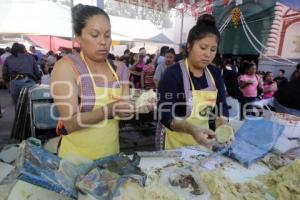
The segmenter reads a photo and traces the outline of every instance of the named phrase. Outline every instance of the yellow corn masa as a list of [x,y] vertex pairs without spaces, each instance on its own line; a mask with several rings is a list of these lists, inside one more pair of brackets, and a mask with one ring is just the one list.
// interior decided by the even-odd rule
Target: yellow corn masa
[[224,125],[219,126],[216,130],[215,132],[216,134],[217,141],[220,143],[224,143],[228,142],[232,139],[234,138],[234,132],[231,126],[227,125],[224,124]]
[[242,183],[241,184],[237,183],[237,184],[234,183],[226,177],[223,174],[221,170],[215,170],[217,171],[209,172],[202,172],[200,175],[205,183],[206,183],[210,193],[211,193],[211,199],[214,200],[258,200],[265,199],[265,195],[264,188],[258,181],[254,181]]
[[275,171],[270,172],[266,175],[257,177],[257,179],[261,181],[268,187],[269,191],[276,199],[281,200],[299,200],[300,198],[300,160],[295,160],[294,162],[287,166],[282,167]]

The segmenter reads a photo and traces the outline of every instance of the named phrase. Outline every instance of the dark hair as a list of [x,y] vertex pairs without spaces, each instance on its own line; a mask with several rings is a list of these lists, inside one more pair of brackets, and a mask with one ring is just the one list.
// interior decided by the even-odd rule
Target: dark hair
[[255,67],[256,69],[256,64],[252,62],[246,61],[244,61],[243,66],[245,70],[246,73],[248,73],[248,71],[251,67]]
[[6,47],[5,50],[6,52],[10,52],[11,50],[11,48],[10,47]]
[[47,55],[54,55],[54,52],[51,50],[47,52]]
[[266,77],[271,74],[273,73],[269,71],[268,71],[264,73],[263,80],[266,81]]
[[278,70],[284,74],[285,72],[286,71],[282,69]]
[[128,49],[124,50],[124,54],[130,53],[130,51],[131,50]]
[[207,14],[204,14],[198,18],[197,23],[189,32],[187,40],[187,45],[188,43],[189,47],[192,47],[195,41],[200,40],[211,34],[212,34],[216,36],[218,40],[219,43],[220,39],[220,33],[217,27],[216,26],[215,18],[211,15]]
[[298,69],[299,71],[300,67],[300,63],[298,63],[296,67],[296,69]]
[[20,53],[25,53],[26,51],[26,49],[24,45],[22,44],[17,43],[13,43],[11,50],[11,54],[14,56],[16,56]]
[[160,56],[164,56],[166,52],[169,48],[168,46],[162,46],[160,50]]
[[172,48],[168,49],[165,53],[165,54],[170,53],[176,55],[175,50]]
[[6,51],[2,48],[0,48],[0,55],[4,54],[5,52]]
[[79,36],[81,35],[82,31],[82,29],[86,26],[87,20],[91,17],[95,15],[102,15],[106,17],[109,22],[110,22],[109,16],[108,15],[105,11],[98,7],[87,5],[79,4],[75,6],[73,6],[71,11],[72,15],[72,21],[74,33]]
[[146,64],[148,65],[149,64],[153,61],[153,58],[154,60],[156,55],[155,54],[151,54],[147,60]]

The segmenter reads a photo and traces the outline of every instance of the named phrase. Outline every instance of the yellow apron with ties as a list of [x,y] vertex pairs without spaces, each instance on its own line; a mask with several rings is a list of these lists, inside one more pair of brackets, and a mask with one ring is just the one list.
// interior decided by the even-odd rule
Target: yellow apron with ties
[[[61,144],[59,151],[59,157],[64,157],[69,155],[73,155],[82,157],[87,158],[93,160],[119,153],[119,121],[116,119],[106,119],[96,124],[73,132],[68,135],[62,136]],[[117,100],[113,96],[121,96],[121,85],[118,77],[116,73],[113,69],[109,62],[107,61],[108,66],[116,79],[120,87],[119,88],[97,87],[95,81],[87,64],[82,54],[81,55],[82,59],[85,63],[93,83],[93,85],[95,96],[95,105],[93,110]]]
[[[185,65],[188,76],[192,87],[191,102],[187,102],[192,108],[190,116],[185,120],[188,122],[199,127],[209,129],[209,114],[211,110],[215,107],[216,103],[217,95],[217,91],[214,80],[210,72],[206,67],[204,70],[208,85],[208,88],[200,90],[195,90],[194,85],[190,76],[188,64],[187,60],[185,60]],[[181,132],[175,132],[170,130],[166,128],[165,137],[165,149],[172,149],[179,148],[185,146],[197,145],[198,144],[190,134]],[[191,101],[188,98],[187,101]]]

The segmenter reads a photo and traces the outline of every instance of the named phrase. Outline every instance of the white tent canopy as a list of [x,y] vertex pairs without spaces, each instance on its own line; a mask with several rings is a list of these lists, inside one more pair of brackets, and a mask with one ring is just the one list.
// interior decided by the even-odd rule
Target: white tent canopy
[[[48,35],[66,37],[72,37],[72,30],[70,8],[60,4],[45,0],[13,0],[9,1],[5,0],[0,0],[0,34],[11,33],[25,34]],[[147,40],[163,33],[156,28],[156,26],[148,20],[139,20],[124,18],[122,17],[110,16],[112,28],[112,36],[113,40],[123,40],[127,41],[140,40]]]

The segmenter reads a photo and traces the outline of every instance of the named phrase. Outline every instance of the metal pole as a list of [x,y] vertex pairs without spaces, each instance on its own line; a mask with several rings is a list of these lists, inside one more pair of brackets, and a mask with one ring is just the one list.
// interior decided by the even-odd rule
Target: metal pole
[[183,38],[182,39],[183,35],[183,30],[184,16],[184,12],[182,12],[181,20],[181,24],[180,35],[180,44],[184,43],[182,42]]
[[49,37],[50,43],[50,50],[52,50],[52,36],[50,34],[50,39]]
[[[71,27],[72,31],[72,37],[71,35],[72,39],[72,50],[74,47],[75,42],[74,44],[75,37],[74,34],[73,26]],[[70,7],[71,5],[70,10],[71,11],[71,10],[74,5],[74,1],[72,0],[71,0],[70,4],[71,2]],[[72,15],[71,12],[69,13]],[[72,20],[72,16],[71,17]]]
[[104,0],[97,0],[97,7],[98,7],[104,10]]

